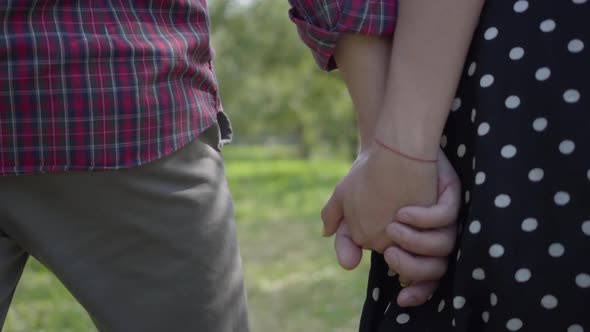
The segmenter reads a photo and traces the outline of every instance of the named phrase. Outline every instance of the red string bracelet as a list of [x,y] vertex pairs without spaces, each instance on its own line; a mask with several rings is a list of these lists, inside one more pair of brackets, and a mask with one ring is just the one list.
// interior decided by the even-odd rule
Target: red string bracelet
[[398,155],[402,157],[413,161],[427,163],[435,163],[439,160],[437,159],[423,159],[415,157],[410,156],[399,151],[389,146],[381,141],[377,138],[375,136],[374,141],[379,145],[393,153]]

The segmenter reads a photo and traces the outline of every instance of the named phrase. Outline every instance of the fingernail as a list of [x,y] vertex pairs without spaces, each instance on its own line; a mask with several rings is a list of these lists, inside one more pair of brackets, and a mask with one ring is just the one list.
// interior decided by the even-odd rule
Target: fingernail
[[385,261],[391,270],[395,270],[396,267],[395,263],[396,263],[394,255],[390,253],[386,252],[383,255],[383,259],[384,257]]
[[403,288],[407,287],[410,285],[406,283],[400,281],[400,286]]
[[418,303],[418,299],[416,297],[412,296],[410,296],[410,297],[406,299],[405,306],[416,306]]
[[326,233],[325,225],[322,225],[322,228],[321,233],[323,237],[326,237],[327,234]]
[[405,212],[400,212],[398,215],[398,219],[403,222],[407,223],[411,223],[413,220],[413,219],[409,213]]
[[399,240],[401,237],[401,231],[398,225],[400,223],[393,223],[393,224],[389,226],[390,232],[390,236],[394,238],[391,240]]
[[390,253],[385,255],[384,257],[386,261],[386,262],[390,268],[390,269],[395,270],[399,270],[397,269],[399,262],[399,260],[397,254],[394,252],[390,252]]

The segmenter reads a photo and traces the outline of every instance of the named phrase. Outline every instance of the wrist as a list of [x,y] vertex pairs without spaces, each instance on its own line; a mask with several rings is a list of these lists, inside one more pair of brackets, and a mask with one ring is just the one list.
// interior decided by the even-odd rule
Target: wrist
[[376,174],[384,174],[381,172],[389,172],[394,169],[399,167],[417,169],[415,170],[436,168],[438,157],[438,152],[434,154],[434,157],[427,157],[428,159],[406,153],[401,151],[397,148],[386,144],[378,138],[374,138],[370,147],[365,154],[370,171]]
[[426,159],[419,157],[413,156],[405,153],[385,143],[378,138],[376,136],[374,139],[374,144],[390,152],[391,153],[408,160],[414,161],[420,163],[435,163],[439,160],[437,158],[433,159]]
[[[436,197],[437,162],[418,162],[400,155],[392,152],[378,143],[373,143],[370,149],[366,156],[366,175],[369,183],[372,183],[372,188],[378,188],[378,195],[385,197],[390,197],[387,195],[400,195],[401,192],[409,200],[403,204],[432,204]],[[399,182],[400,177],[404,179],[403,183]]]
[[435,137],[429,133],[418,130],[411,130],[407,129],[391,129],[387,131],[377,131],[372,144],[391,154],[396,154],[401,157],[416,162],[436,162],[438,158],[438,154],[440,139]]
[[[390,147],[404,155],[412,157],[419,160],[436,160],[438,156],[438,152],[440,140],[445,120],[438,121],[431,116],[416,105],[413,107],[393,107],[382,112],[375,129],[375,138],[384,145]],[[399,111],[401,109],[406,111]]]

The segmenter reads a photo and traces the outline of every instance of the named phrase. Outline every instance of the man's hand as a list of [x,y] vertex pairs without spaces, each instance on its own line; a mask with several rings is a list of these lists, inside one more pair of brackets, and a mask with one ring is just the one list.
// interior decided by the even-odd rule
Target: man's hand
[[385,233],[386,226],[394,220],[396,211],[403,206],[412,205],[432,205],[436,200],[437,167],[436,163],[422,163],[407,159],[391,152],[378,145],[373,145],[370,149],[360,154],[350,171],[337,185],[332,196],[322,211],[322,217],[325,229],[324,236],[331,236],[336,232],[342,221],[346,224],[351,238],[359,246],[381,252],[395,243]]
[[[412,283],[400,292],[397,299],[400,306],[413,306],[423,304],[438,287],[438,281],[446,271],[447,263],[447,257],[453,249],[456,237],[456,221],[460,203],[460,182],[454,170],[444,154],[440,152],[437,165],[438,175],[438,189],[439,195],[436,205],[428,207],[411,206],[400,209],[396,215],[396,221],[386,226],[386,232],[390,240],[397,244],[385,250],[385,258],[391,269],[399,274],[400,282]],[[335,240],[335,248],[338,260],[341,266],[346,269],[353,269],[361,262],[362,248],[354,243],[347,225],[344,221],[338,227]]]

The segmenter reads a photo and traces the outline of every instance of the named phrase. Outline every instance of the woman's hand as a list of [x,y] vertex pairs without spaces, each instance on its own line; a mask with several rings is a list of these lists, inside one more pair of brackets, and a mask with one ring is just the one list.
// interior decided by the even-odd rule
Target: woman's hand
[[388,237],[397,244],[385,250],[384,257],[391,270],[398,273],[400,282],[410,284],[399,293],[397,301],[400,306],[413,306],[422,304],[427,301],[438,286],[440,280],[446,272],[448,264],[448,258],[453,249],[457,235],[457,227],[456,222],[461,200],[461,193],[460,182],[454,169],[442,151],[439,154],[438,170],[439,186],[439,196],[437,204],[431,207],[421,207],[413,206],[400,209],[397,214],[397,221],[387,226]]

